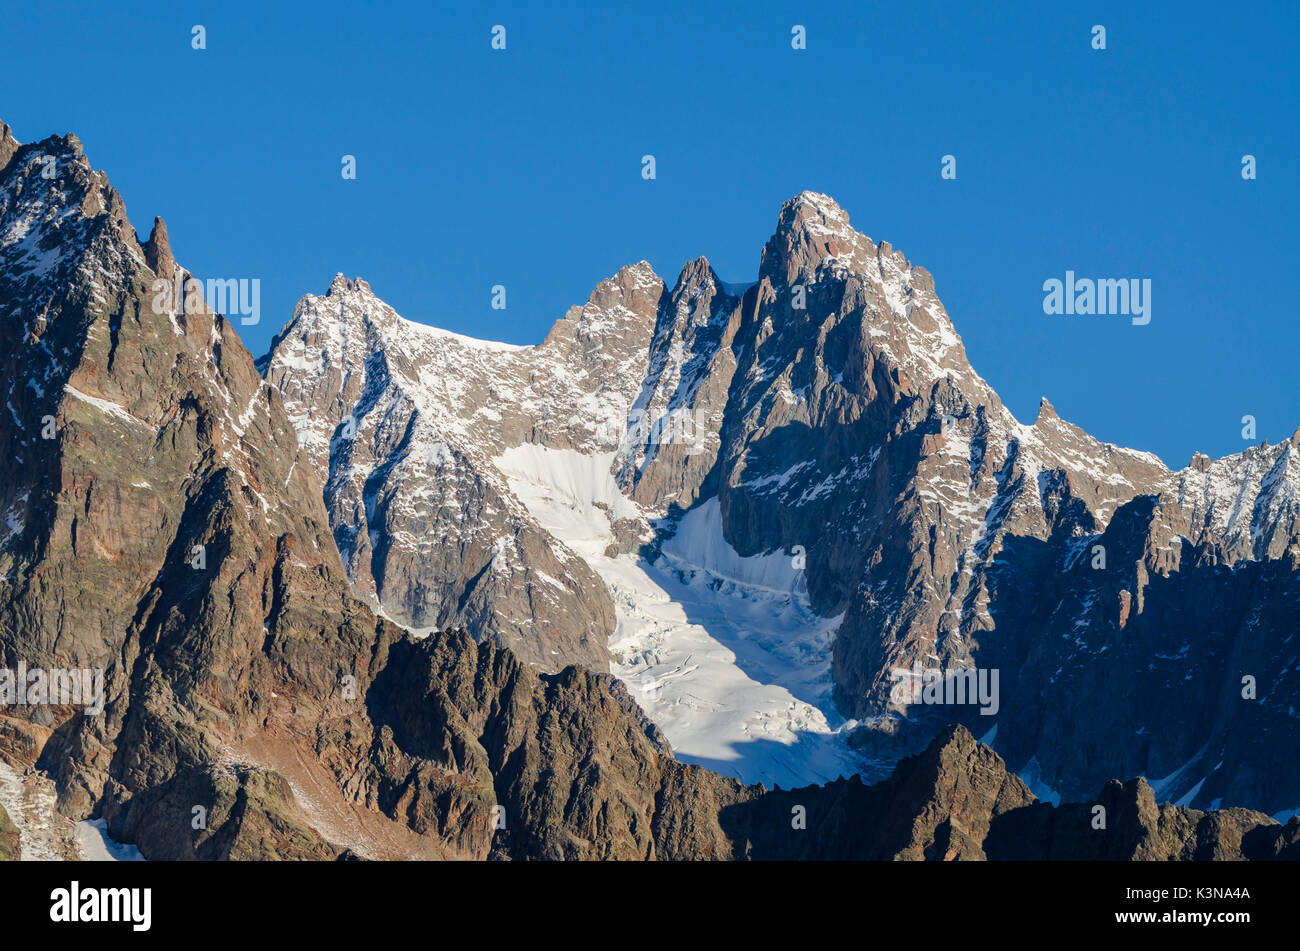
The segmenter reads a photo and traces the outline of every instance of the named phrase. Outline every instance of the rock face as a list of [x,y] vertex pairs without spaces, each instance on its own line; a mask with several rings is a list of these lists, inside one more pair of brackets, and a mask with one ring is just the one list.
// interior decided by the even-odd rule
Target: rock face
[[[744,784],[679,760],[621,681],[577,663],[555,671],[552,650],[599,657],[601,588],[512,494],[495,461],[528,443],[561,452],[592,453],[649,507],[684,506],[716,490],[740,514],[746,482],[727,475],[757,453],[730,440],[763,441],[732,417],[741,391],[760,401],[754,358],[771,281],[738,295],[726,293],[703,263],[668,292],[640,266],[619,273],[535,349],[507,352],[394,325],[360,283],[337,282],[326,302],[300,307],[297,330],[281,338],[262,378],[228,322],[196,297],[165,295],[168,280],[185,279],[160,220],[143,243],[129,226],[121,199],[70,135],[19,146],[4,127],[0,132],[0,352],[9,383],[0,428],[12,452],[1,461],[0,668],[102,671],[104,710],[69,701],[0,707],[0,761],[52,778],[63,817],[103,816],[111,836],[153,859],[555,858],[628,859],[1065,857],[1095,852],[1136,857],[1295,857],[1300,819],[1284,825],[1241,809],[1207,814],[1156,803],[1145,783],[1106,786],[1116,833],[1089,840],[1077,828],[1091,807],[1046,807],[962,726],[948,727],[883,783],[865,787],[857,778],[787,793]],[[612,414],[670,406],[685,383],[684,405],[702,408],[719,430],[684,464],[620,430],[610,436],[584,415],[592,394]],[[535,598],[555,627],[505,624],[495,588],[444,580],[467,567],[490,571],[512,540],[506,566],[523,582],[558,569],[556,605]],[[392,592],[450,583],[470,632],[450,628],[418,636],[379,616],[353,590],[384,600]],[[443,433],[455,496],[419,494],[429,481],[390,478],[411,459],[394,430],[423,452]],[[461,395],[430,403],[409,353],[353,334],[424,334],[430,360]],[[422,524],[465,533],[443,541],[459,553],[429,568],[418,542],[386,537]],[[477,483],[481,494],[468,504],[508,540],[484,565],[459,493]],[[491,388],[537,379],[530,419],[493,409]],[[1119,549],[1144,535],[1143,509],[1108,519]],[[1156,584],[1145,575],[1125,624],[1151,610]],[[1267,569],[1254,532],[1234,558]],[[291,339],[316,374],[302,377],[285,355]],[[758,517],[729,516],[757,536],[778,529]],[[651,524],[638,514],[624,530],[634,546]],[[0,852],[14,852],[13,831],[0,818]],[[311,307],[338,307],[337,323],[310,317]],[[498,359],[531,367],[499,378]],[[334,361],[358,340],[360,364]],[[806,827],[791,825],[793,806],[806,806]],[[611,527],[630,511],[606,502]],[[483,360],[479,381],[459,363]],[[325,403],[304,413],[304,393]]]
[[[860,743],[880,747],[886,735],[912,749],[953,717],[986,731],[996,721],[998,749],[1066,796],[1081,796],[1107,776],[1144,774],[1165,779],[1160,794],[1199,803],[1237,802],[1276,812],[1300,804],[1300,774],[1291,766],[1300,738],[1290,704],[1300,686],[1279,607],[1296,596],[1300,473],[1293,441],[1170,472],[1155,457],[1101,443],[1059,417],[1045,399],[1032,427],[1019,424],[971,367],[928,273],[850,229],[847,216],[827,197],[805,193],[787,204],[764,254],[757,298],[733,345],[742,356],[733,382],[718,480],[726,537],[743,553],[801,544],[808,549],[808,589],[822,614],[846,613],[833,647],[837,700],[845,713],[867,720]],[[992,722],[970,706],[941,708],[891,702],[891,672],[916,666],[951,670],[973,667],[1000,671],[1001,710]],[[1244,677],[1263,688],[1243,697]],[[802,286],[808,309],[794,306]]]
[[717,490],[710,480],[715,471],[731,381],[737,363],[731,347],[741,318],[741,298],[726,290],[706,259],[701,258],[685,265],[671,293],[662,301],[650,350],[647,372],[627,419],[613,465],[614,476],[630,498],[650,512],[685,511]]
[[[9,410],[0,426],[13,453],[6,457],[2,505],[10,531],[0,551],[0,665],[103,670],[106,705],[98,716],[75,706],[6,708],[3,745],[21,761],[35,761],[58,780],[60,808],[77,817],[100,811],[126,840],[164,838],[167,848],[151,843],[152,855],[239,855],[261,822],[289,823],[271,781],[250,769],[217,776],[223,745],[245,725],[265,716],[278,682],[291,675],[327,703],[354,650],[375,634],[374,618],[344,595],[318,485],[308,465],[302,464],[278,395],[264,384],[227,321],[187,295],[161,301],[146,251],[159,267],[171,266],[160,224],[144,248],[127,222],[123,204],[103,174],[90,168],[77,139],[66,135],[16,149],[0,173],[0,306]],[[183,801],[184,823],[136,834],[135,819],[174,794]],[[194,805],[212,809],[207,827],[186,841]],[[204,794],[226,782],[227,800],[239,803],[238,815],[219,812],[220,802]]]
[[18,861],[21,857],[21,849],[18,831],[1,805],[0,808],[0,861]]

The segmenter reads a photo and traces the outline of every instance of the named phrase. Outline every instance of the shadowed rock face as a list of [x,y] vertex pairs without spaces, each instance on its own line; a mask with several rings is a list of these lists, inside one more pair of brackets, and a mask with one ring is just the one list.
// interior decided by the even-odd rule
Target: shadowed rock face
[[21,850],[19,833],[3,807],[0,807],[0,861],[18,861],[21,857]]
[[[59,811],[72,818],[103,815],[110,834],[154,859],[542,858],[1009,858],[1032,846],[1063,857],[1094,846],[1079,834],[1069,806],[1045,812],[996,755],[954,726],[876,787],[851,780],[789,793],[748,786],[678,761],[617,680],[577,666],[547,673],[487,639],[452,630],[417,638],[376,615],[351,589],[309,440],[302,449],[278,389],[266,384],[226,320],[196,303],[158,306],[159,272],[179,271],[160,221],[143,244],[128,225],[121,200],[69,135],[22,147],[0,133],[0,354],[10,383],[0,429],[11,448],[0,484],[8,531],[0,546],[0,667],[102,668],[107,702],[99,715],[72,704],[0,708],[0,759],[37,767],[55,779]],[[1242,809],[1208,814],[1146,803],[1143,784],[1114,787],[1116,828],[1135,857],[1292,857],[1298,822],[1282,826]],[[560,335],[582,342],[583,361],[601,349],[574,320]],[[792,804],[807,805],[807,828],[791,827]],[[643,280],[600,293],[636,297]],[[0,819],[0,851],[13,851],[12,834]],[[550,439],[581,439],[567,420]],[[45,156],[54,156],[55,177],[41,176]]]
[[[921,754],[901,760],[891,778],[869,787],[854,779],[803,789],[773,792],[723,810],[722,825],[736,840],[737,852],[756,859],[918,860],[1266,860],[1299,858],[1300,818],[1281,825],[1261,813],[1240,809],[1206,812],[1169,805],[1157,806],[1150,786],[1143,780],[1107,783],[1095,800],[1054,806],[1037,802],[1021,780],[1007,771],[1004,760],[957,724],[942,731]],[[802,809],[806,828],[797,828],[791,818]]]

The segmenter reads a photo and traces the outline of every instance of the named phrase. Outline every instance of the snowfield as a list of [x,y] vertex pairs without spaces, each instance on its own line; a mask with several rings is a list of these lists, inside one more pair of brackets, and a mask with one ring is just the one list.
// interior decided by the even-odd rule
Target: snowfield
[[831,702],[830,645],[841,618],[821,618],[810,610],[799,573],[784,552],[743,558],[723,539],[718,502],[712,498],[686,513],[652,562],[639,552],[612,556],[605,553],[613,538],[607,512],[622,519],[643,514],[619,490],[609,470],[613,453],[584,453],[523,444],[494,459],[513,492],[547,531],[578,553],[604,581],[616,603],[617,627],[610,640],[611,672],[625,682],[644,710],[665,734],[679,759],[708,767],[746,782],[788,788],[825,782],[860,772],[866,763],[844,743],[851,724],[838,717]]

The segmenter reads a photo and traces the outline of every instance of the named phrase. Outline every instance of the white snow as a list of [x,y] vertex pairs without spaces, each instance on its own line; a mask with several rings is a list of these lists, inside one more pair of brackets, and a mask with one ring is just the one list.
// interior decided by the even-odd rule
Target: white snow
[[614,453],[585,453],[526,445],[511,449],[494,460],[513,492],[546,530],[584,558],[605,582],[615,602],[618,626],[610,640],[611,671],[626,683],[649,717],[661,728],[680,760],[701,764],[748,782],[786,788],[824,782],[860,772],[865,762],[843,742],[847,729],[830,702],[830,643],[842,618],[821,618],[811,611],[790,558],[780,552],[743,558],[722,538],[720,511],[714,499],[687,513],[654,565],[633,553],[608,558],[604,553],[611,540],[605,506],[618,518],[638,516],[638,507],[620,493],[609,471]]
[[640,514],[639,508],[621,493],[610,472],[615,452],[583,453],[573,450],[559,450],[532,444],[524,444],[508,450],[493,460],[496,467],[507,479],[510,488],[542,526],[586,558],[602,555],[610,540],[609,511],[616,518],[637,518]]
[[403,317],[401,318],[404,328],[410,332],[459,344],[474,349],[498,352],[514,352],[534,349],[531,345],[516,345],[471,337],[426,324],[415,322]]
[[715,496],[696,506],[681,518],[675,535],[662,544],[663,555],[673,567],[686,572],[702,572],[711,579],[731,582],[738,586],[791,596],[803,580],[803,573],[794,569],[792,557],[779,552],[743,557],[724,539],[720,504]]
[[116,842],[108,835],[106,821],[102,819],[82,820],[77,823],[77,837],[85,861],[145,861],[137,847]]
[[664,559],[653,565],[629,555],[592,562],[614,596],[619,624],[610,640],[611,672],[626,682],[653,721],[662,729],[681,760],[704,765],[747,782],[787,788],[825,782],[861,771],[864,764],[844,743],[845,726],[830,701],[830,645],[841,618],[817,618],[803,600],[727,581],[723,585],[701,568],[683,577]]
[[53,783],[27,783],[21,774],[6,762],[0,759],[0,803],[19,834],[20,861],[59,861],[62,857],[58,848],[59,842],[56,827],[61,817],[57,814]]
[[69,395],[96,408],[106,414],[126,422],[152,429],[146,422],[132,415],[119,404],[84,393],[70,385],[65,385],[64,391]]

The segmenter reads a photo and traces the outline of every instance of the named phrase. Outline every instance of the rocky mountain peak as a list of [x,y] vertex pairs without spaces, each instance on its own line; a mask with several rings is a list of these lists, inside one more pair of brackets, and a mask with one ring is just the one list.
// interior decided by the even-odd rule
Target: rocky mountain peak
[[149,236],[143,247],[146,263],[157,276],[171,280],[176,266],[169,242],[166,225],[161,217],[155,217],[153,227]]
[[[48,749],[59,786],[59,808],[80,818],[94,809],[120,823],[135,807],[130,800],[143,788],[133,777],[168,775],[185,784],[218,757],[213,737],[185,733],[180,701],[201,707],[233,735],[253,696],[271,698],[280,687],[268,658],[292,639],[293,615],[318,591],[322,613],[357,615],[327,525],[319,484],[299,452],[279,396],[263,384],[246,352],[223,318],[200,309],[177,315],[154,304],[154,267],[171,258],[161,221],[143,248],[106,176],[90,167],[75,137],[65,136],[18,148],[0,174],[0,307],[0,361],[9,384],[9,411],[0,428],[8,446],[23,448],[4,464],[0,508],[12,515],[0,564],[0,664],[38,662],[102,668],[107,701],[102,717],[81,717],[69,709],[35,724],[7,722],[38,754],[56,725],[60,735]],[[157,672],[145,702],[133,677],[147,668]],[[323,676],[303,692],[326,697],[337,670]],[[374,633],[375,620],[367,615],[354,630],[364,638]],[[219,620],[204,613],[221,601],[232,606]],[[42,420],[53,420],[53,438],[41,433]],[[287,664],[302,673],[304,654]],[[146,826],[162,830],[156,815]]]
[[825,235],[832,239],[836,237],[847,238],[852,231],[848,213],[829,195],[809,190],[805,190],[783,203],[779,218],[778,231],[804,230]]
[[[659,317],[656,338],[662,337],[671,325],[680,325],[684,320],[703,326],[716,316],[717,307],[711,306],[711,301],[727,299],[737,300],[732,292],[728,290],[707,259],[702,256],[685,263],[673,287],[668,293]],[[727,310],[734,309],[734,303]]]
[[8,163],[21,145],[13,135],[11,127],[6,123],[0,121],[0,171],[4,170]]
[[861,271],[875,255],[876,249],[870,240],[852,228],[848,214],[830,196],[806,190],[783,204],[774,233],[763,250],[760,276],[768,278],[776,288],[801,283],[815,282],[822,271]]
[[642,260],[635,263],[623,266],[611,277],[599,283],[588,299],[590,303],[608,306],[618,301],[635,311],[642,302],[657,301],[665,286],[664,281],[657,274],[649,262]]
[[665,284],[648,262],[643,260],[620,268],[612,277],[601,281],[591,293],[586,305],[571,307],[562,319],[553,325],[542,346],[567,349],[574,340],[579,341],[584,350],[599,348],[602,339],[616,340],[620,338],[648,339],[654,327],[660,300],[665,291]]
[[627,289],[643,286],[649,288],[663,285],[662,279],[655,272],[652,265],[644,259],[621,267],[611,279],[615,283]]
[[360,277],[349,279],[341,272],[337,272],[331,282],[326,294],[327,297],[374,296],[370,286],[365,280]]
[[144,260],[135,232],[130,226],[123,203],[103,172],[94,170],[86,159],[79,140],[74,135],[51,136],[39,142],[19,145],[10,132],[0,136],[0,151],[5,159],[0,167],[0,266],[8,278],[13,305],[20,315],[47,312],[50,297],[83,271],[92,271],[91,284],[100,289]]
[[709,286],[720,288],[722,283],[706,257],[701,256],[684,264],[672,292],[675,296],[683,289],[703,288]]
[[368,282],[358,276],[350,279],[340,272],[334,276],[325,294],[319,297],[305,296],[300,304],[313,299],[320,314],[330,318],[355,323],[358,328],[378,322],[380,324],[389,323],[396,319],[396,313],[374,294]]

